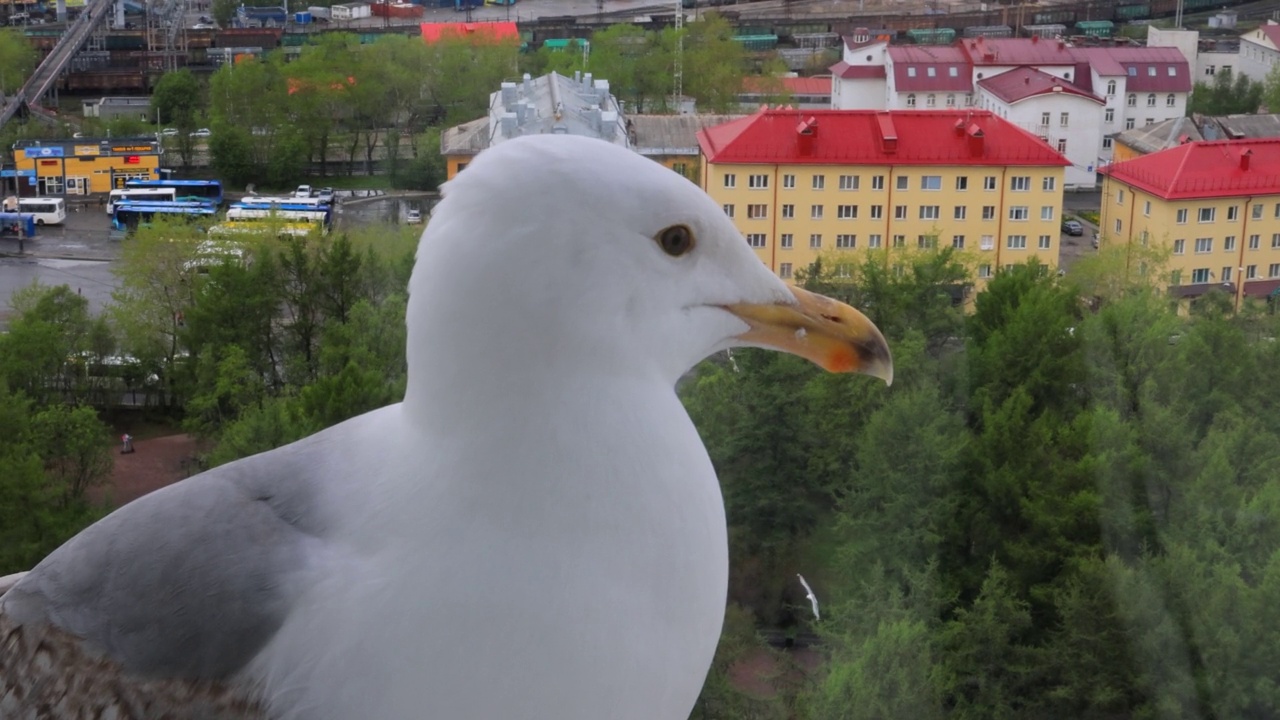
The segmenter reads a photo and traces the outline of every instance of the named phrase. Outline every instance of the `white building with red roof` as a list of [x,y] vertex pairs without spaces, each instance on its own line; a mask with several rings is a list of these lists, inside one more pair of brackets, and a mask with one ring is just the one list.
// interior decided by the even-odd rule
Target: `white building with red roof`
[[1260,82],[1265,80],[1270,70],[1280,64],[1280,24],[1268,19],[1266,23],[1240,37],[1239,64],[1239,71],[1254,80]]
[[[948,46],[888,45],[863,34],[846,39],[841,62],[833,67],[832,108],[933,109],[984,107],[1040,136],[1056,148],[1065,143],[1065,155],[1073,162],[1069,185],[1092,188],[1097,182],[1087,177],[1111,160],[1112,138],[1117,133],[1184,115],[1193,83],[1189,61],[1174,47],[1075,47],[1064,41],[1038,38],[964,38]],[[997,80],[1001,75],[1023,70],[1017,81]],[[878,63],[883,62],[883,78],[875,71]],[[1068,114],[1068,125],[1061,125],[1062,113]],[[1039,122],[1047,112],[1054,121]],[[1076,122],[1072,118],[1078,112],[1086,114]],[[1023,83],[1022,92],[1011,85]]]

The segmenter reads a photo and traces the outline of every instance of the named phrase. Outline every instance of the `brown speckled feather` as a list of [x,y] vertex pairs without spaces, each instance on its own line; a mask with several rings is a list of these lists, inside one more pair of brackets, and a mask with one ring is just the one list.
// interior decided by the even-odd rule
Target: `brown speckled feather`
[[51,626],[17,626],[0,613],[0,718],[7,720],[269,720],[264,708],[245,688],[222,682],[140,678],[126,674],[116,662],[87,653],[78,639]]

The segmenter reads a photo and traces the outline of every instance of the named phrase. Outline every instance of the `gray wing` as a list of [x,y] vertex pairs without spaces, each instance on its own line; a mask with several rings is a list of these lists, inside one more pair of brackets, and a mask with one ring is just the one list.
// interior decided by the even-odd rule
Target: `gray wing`
[[126,671],[155,677],[226,679],[251,659],[279,627],[306,579],[311,559],[324,548],[320,536],[323,529],[304,441],[224,466],[160,490],[132,502],[80,533],[46,558],[0,599],[0,613],[17,625],[48,623],[82,640],[91,649],[119,663]]

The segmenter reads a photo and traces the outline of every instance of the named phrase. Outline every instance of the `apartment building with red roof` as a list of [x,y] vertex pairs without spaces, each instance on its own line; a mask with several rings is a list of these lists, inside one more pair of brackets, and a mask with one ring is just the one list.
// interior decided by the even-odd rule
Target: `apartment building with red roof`
[[1191,142],[1111,165],[1102,170],[1104,177],[1100,222],[1102,243],[1120,243],[1128,246],[1157,244],[1168,248],[1171,254],[1165,283],[1171,296],[1193,299],[1217,288],[1231,295],[1238,309],[1246,298],[1263,299],[1280,295],[1280,139],[1247,139]]
[[1033,256],[1046,266],[1057,266],[1065,160],[1039,138],[989,112],[977,110],[809,111],[770,109],[699,132],[702,187],[719,202],[764,263],[785,280],[822,257],[847,273],[851,260],[875,252],[896,265],[912,254],[954,246],[972,266],[981,287],[998,267],[1022,263]]

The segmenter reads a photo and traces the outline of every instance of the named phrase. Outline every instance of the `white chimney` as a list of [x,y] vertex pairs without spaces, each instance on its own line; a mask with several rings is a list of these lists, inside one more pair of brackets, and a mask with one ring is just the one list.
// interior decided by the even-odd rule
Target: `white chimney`
[[517,97],[517,87],[515,83],[511,82],[501,82],[501,100],[504,107],[510,107],[516,103]]
[[502,134],[507,137],[512,137],[516,134],[518,127],[518,123],[517,114],[510,112],[506,112],[501,117],[501,126]]

